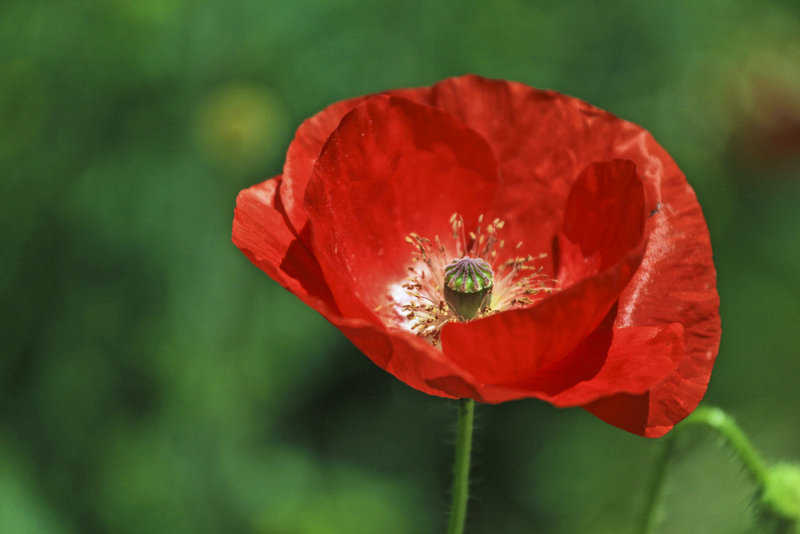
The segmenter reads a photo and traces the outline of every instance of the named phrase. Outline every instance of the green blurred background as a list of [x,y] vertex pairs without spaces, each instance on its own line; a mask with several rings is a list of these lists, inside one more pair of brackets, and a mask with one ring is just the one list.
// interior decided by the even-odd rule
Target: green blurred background
[[[281,172],[285,151],[298,123],[335,100],[389,88],[428,85],[448,76],[474,72],[571,94],[648,128],[679,163],[701,200],[711,232],[722,300],[723,340],[706,400],[733,413],[768,459],[800,459],[800,3],[793,0],[567,1],[273,0],[3,0],[0,4],[0,525],[2,534],[79,533],[427,534],[445,531],[457,403],[417,393],[368,362],[339,332],[254,267],[229,240],[236,192]],[[657,442],[626,434],[579,409],[561,410],[530,400],[478,408],[473,493],[467,531],[475,533],[625,533],[643,490]],[[701,432],[682,447],[666,499],[665,533],[753,533],[752,489],[733,455]]]

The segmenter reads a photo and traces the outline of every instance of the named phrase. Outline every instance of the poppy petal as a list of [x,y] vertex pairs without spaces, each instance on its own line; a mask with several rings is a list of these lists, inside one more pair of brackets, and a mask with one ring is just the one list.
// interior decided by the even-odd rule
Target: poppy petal
[[661,325],[677,321],[684,325],[686,356],[674,374],[645,395],[635,396],[625,395],[599,402],[586,408],[603,420],[637,434],[653,437],[661,436],[694,410],[704,395],[718,350],[721,332],[716,278],[707,226],[694,193],[675,163],[647,132],[642,130],[620,144],[620,156],[641,159],[637,165],[643,176],[648,202],[650,242],[640,270],[620,297],[620,311],[615,328],[643,325]]
[[[295,136],[288,149],[283,171],[284,186],[280,190],[281,199],[286,211],[290,226],[300,235],[307,220],[307,216],[303,207],[305,191],[316,161],[324,144],[346,114],[358,105],[374,95],[363,96],[336,102],[303,122],[297,130]],[[393,90],[385,93],[408,99],[418,103],[428,104],[430,88],[417,88]]]
[[295,136],[288,149],[283,172],[283,185],[280,192],[281,200],[284,207],[291,227],[299,234],[305,225],[307,218],[303,205],[306,186],[311,175],[314,165],[325,142],[333,131],[338,125],[342,117],[356,106],[369,97],[363,96],[334,103],[302,123],[296,132]]
[[[506,221],[506,238],[511,242],[523,242],[522,253],[535,255],[550,251],[553,237],[560,229],[565,203],[572,184],[582,170],[591,163],[613,159],[612,147],[619,125],[627,123],[582,101],[551,91],[538,90],[519,83],[488,79],[472,75],[444,80],[432,87],[431,103],[449,112],[477,131],[487,140],[497,156],[504,182],[491,214]],[[544,263],[546,273],[553,276],[552,258],[545,258]]]
[[[443,358],[441,352],[425,341],[407,332],[389,331],[379,323],[338,318],[328,319],[338,328],[365,354],[377,365],[389,372],[406,384],[427,394],[450,398],[460,398],[474,394],[475,390],[470,384],[474,382],[472,377]],[[430,377],[447,377],[440,379],[450,381],[447,387],[437,387],[438,380]]]
[[[683,326],[678,323],[673,323],[664,327],[633,327],[613,330],[609,332],[590,336],[572,353],[548,369],[543,369],[527,387],[533,390],[543,390],[553,392],[563,389],[546,400],[560,407],[581,406],[601,398],[620,393],[643,394],[670,376],[677,368],[684,355]],[[564,387],[576,378],[575,374],[592,370],[586,365],[598,356],[597,345],[611,342],[601,368],[589,379],[582,380],[569,387]]]
[[[532,376],[537,370],[563,358],[600,325],[639,266],[646,242],[644,238],[644,191],[634,166],[628,161],[618,160],[589,166],[581,173],[570,194],[563,224],[565,240],[574,250],[572,257],[587,257],[586,261],[571,268],[589,276],[531,307],[498,313],[477,321],[446,324],[442,332],[442,346],[445,355],[473,375],[479,382],[498,385],[514,383]],[[593,224],[592,230],[576,231],[588,224]],[[586,265],[590,265],[596,270],[592,273]],[[610,232],[615,239],[606,238]]]
[[467,223],[475,224],[479,215],[491,206],[499,181],[497,164],[492,150],[478,134],[441,110],[392,96],[382,95],[367,100],[344,117],[323,148],[307,188],[306,203],[315,254],[329,280],[335,278],[342,283],[329,284],[343,312],[348,315],[342,303],[353,295],[371,309],[389,303],[389,295],[405,281],[411,262],[413,249],[404,239],[413,232],[432,238],[437,235],[444,237],[451,233],[450,218],[455,213],[461,214]]
[[559,266],[558,278],[563,286],[568,286],[577,281],[607,269],[616,263],[638,244],[641,239],[645,228],[644,207],[645,201],[643,185],[637,174],[635,164],[629,160],[613,160],[609,162],[590,164],[580,175],[573,185],[566,203],[562,232],[557,260]]
[[[645,185],[650,240],[642,267],[622,295],[617,327],[668,325],[675,321],[684,325],[686,356],[676,372],[647,395],[620,397],[592,407],[591,411],[607,422],[649,437],[661,435],[693,411],[704,395],[718,350],[720,337],[719,300],[707,226],[694,193],[672,158],[644,129],[579,100],[550,91],[541,91],[518,83],[467,76],[442,81],[432,88],[431,103],[458,117],[488,140],[498,158],[504,180],[494,211],[507,221],[510,241],[521,240],[532,255],[549,249],[571,182],[578,170],[593,162],[620,158],[634,161]],[[513,232],[537,227],[536,234],[515,236]],[[628,416],[631,412],[640,414],[634,425]]]
[[278,192],[282,185],[282,180],[280,176],[243,190],[238,196],[234,216],[232,239],[234,243],[251,261],[273,279],[300,298],[303,302],[322,313],[325,308],[335,309],[335,304],[316,260],[313,256],[287,225],[282,211]]
[[512,383],[521,378],[532,376],[537,370],[564,357],[595,329],[614,304],[625,285],[632,277],[641,260],[641,246],[615,266],[604,272],[586,279],[552,296],[529,308],[500,313],[469,323],[453,323],[445,325],[441,335],[443,351],[448,358],[475,376],[479,383],[499,384]]
[[454,375],[425,380],[427,384],[454,397],[467,397],[492,404],[525,398],[538,398],[559,407],[583,406],[603,398],[621,394],[639,395],[645,393],[662,382],[673,373],[684,356],[683,327],[678,322],[664,327],[635,327],[624,329],[599,328],[591,334],[568,355],[556,362],[539,370],[529,379],[501,386],[493,385],[473,385],[470,381]]
[[241,192],[237,200],[233,229],[233,241],[256,266],[323,315],[375,363],[408,384],[426,393],[439,396],[453,397],[424,383],[424,377],[456,374],[460,376],[461,372],[448,364],[436,349],[412,335],[402,336],[388,333],[383,325],[363,319],[342,317],[338,312],[316,261],[284,222],[279,193],[283,180],[278,176]]

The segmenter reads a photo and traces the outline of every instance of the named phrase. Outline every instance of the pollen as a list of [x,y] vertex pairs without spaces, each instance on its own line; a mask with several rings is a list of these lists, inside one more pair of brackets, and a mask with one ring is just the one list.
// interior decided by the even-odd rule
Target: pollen
[[[414,247],[411,257],[412,266],[408,268],[408,277],[402,285],[404,296],[390,295],[388,304],[403,327],[430,341],[434,345],[439,345],[442,328],[449,322],[465,322],[513,309],[522,308],[532,305],[558,290],[558,281],[548,277],[536,263],[548,255],[517,257],[504,254],[504,241],[497,236],[505,223],[497,218],[484,226],[483,216],[479,217],[477,228],[470,232],[465,231],[463,218],[455,213],[450,219],[452,244],[450,250],[437,235],[432,241],[413,232],[405,240]],[[518,252],[523,243],[517,243],[513,251]]]

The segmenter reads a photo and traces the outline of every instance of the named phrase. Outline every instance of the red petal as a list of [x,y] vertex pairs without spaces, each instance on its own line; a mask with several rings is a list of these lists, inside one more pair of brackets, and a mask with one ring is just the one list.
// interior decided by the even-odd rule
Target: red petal
[[[581,264],[577,264],[582,273],[590,276],[529,308],[503,312],[470,323],[450,323],[442,330],[442,346],[445,355],[474,376],[479,383],[500,385],[517,383],[533,376],[537,370],[559,360],[568,354],[597,327],[610,310],[638,267],[644,250],[644,201],[642,184],[630,162],[616,161],[589,166],[580,176],[571,191],[563,225],[568,244],[576,250],[574,257],[590,256],[592,266],[604,270],[591,272]],[[608,240],[607,233],[617,233],[618,239]],[[594,225],[591,230],[575,230],[590,224]]]
[[[501,168],[502,186],[490,216],[505,220],[504,237],[510,243],[523,242],[521,253],[537,255],[551,250],[553,236],[560,228],[565,204],[571,184],[581,170],[591,163],[611,159],[607,151],[597,150],[599,131],[592,132],[582,111],[590,105],[554,92],[537,90],[521,84],[472,76],[446,79],[434,86],[431,95],[432,104],[442,108],[460,119],[483,136],[494,150]],[[554,275],[549,258],[544,260],[546,274]]]
[[[410,333],[394,330],[390,332],[380,324],[345,319],[339,320],[335,319],[330,322],[338,328],[363,352],[375,363],[408,385],[425,393],[442,397],[455,398],[469,397],[481,399],[473,395],[476,390],[468,384],[474,382],[471,377],[444,359],[441,352],[425,341]],[[440,381],[447,383],[448,387],[437,387]]]
[[369,99],[345,116],[324,147],[307,188],[306,207],[312,229],[314,250],[342,311],[348,315],[344,302],[354,297],[371,309],[387,304],[390,292],[405,281],[413,249],[404,239],[412,232],[431,238],[450,235],[449,217],[457,211],[470,224],[491,205],[499,179],[495,157],[488,145],[478,134],[452,117],[433,107],[419,105],[398,97],[379,96]]
[[[281,188],[280,195],[292,228],[300,235],[308,218],[303,207],[305,191],[315,163],[325,142],[344,116],[355,107],[373,95],[365,95],[332,104],[302,123],[298,129],[293,140],[288,149],[283,175],[284,186]],[[430,88],[418,88],[414,89],[399,89],[387,93],[409,99],[419,103],[428,103]]]
[[[389,334],[382,324],[365,320],[341,317],[338,312],[316,261],[284,222],[278,192],[282,184],[280,176],[242,191],[237,199],[233,228],[233,241],[254,264],[324,316],[379,366],[387,370],[409,385],[429,394],[446,397],[451,395],[426,385],[425,378],[440,376],[464,375],[446,362],[439,351],[413,335]],[[358,315],[365,315],[363,308]]]
[[645,178],[645,188],[648,195],[648,208],[653,214],[648,221],[650,242],[640,271],[620,298],[620,311],[616,327],[664,324],[670,322],[680,322],[685,328],[686,356],[674,374],[647,394],[640,396],[618,396],[588,407],[589,411],[606,421],[631,432],[649,437],[660,437],[694,410],[704,395],[718,349],[720,336],[719,299],[716,289],[716,274],[712,259],[709,234],[699,205],[693,192],[675,163],[663,149],[643,130],[632,134],[620,146],[620,156],[643,159],[639,168]]
[[565,208],[562,237],[557,260],[559,265],[558,278],[563,286],[569,286],[574,282],[607,269],[616,263],[638,244],[642,237],[645,228],[644,207],[645,201],[642,182],[637,176],[635,164],[628,160],[614,160],[610,162],[590,164],[580,175],[572,187]]
[[[544,398],[558,407],[581,406],[598,399],[621,393],[644,394],[674,372],[684,355],[683,328],[678,322],[664,327],[630,327],[591,335],[569,355],[549,368],[542,369],[533,380],[524,386],[530,390],[547,392],[550,398]],[[593,368],[601,363],[600,369]]]
[[306,186],[311,175],[314,165],[325,142],[339,123],[342,117],[356,106],[369,97],[364,96],[334,103],[315,115],[303,122],[296,132],[295,137],[288,149],[283,176],[284,184],[280,192],[281,199],[291,226],[299,234],[305,225],[307,218],[303,205]]
[[479,383],[498,384],[509,384],[533,375],[537,370],[564,357],[595,329],[614,304],[625,285],[631,278],[641,259],[641,247],[611,269],[580,282],[529,308],[500,313],[469,323],[450,323],[442,329],[442,347],[446,356],[473,375]]
[[335,304],[323,277],[317,262],[304,245],[287,226],[279,203],[278,190],[282,185],[281,176],[241,191],[238,196],[233,225],[232,240],[252,262],[272,278],[301,299],[305,303],[323,314],[326,307],[335,309]]
[[[432,88],[431,103],[455,115],[486,138],[498,157],[503,183],[494,212],[506,220],[509,241],[522,240],[530,254],[548,250],[560,218],[570,184],[580,169],[593,162],[619,158],[633,160],[645,184],[647,211],[656,213],[647,221],[650,238],[643,265],[621,297],[617,327],[662,326],[677,322],[684,326],[686,355],[676,373],[646,396],[621,396],[591,408],[592,412],[608,422],[635,433],[654,437],[661,435],[694,410],[704,394],[718,349],[720,336],[719,301],[707,227],[696,197],[675,163],[645,130],[577,99],[547,91],[540,91],[517,83],[467,76],[443,81]],[[536,234],[521,234],[537,227]],[[630,413],[640,414],[631,420]]]
[[683,327],[677,323],[663,327],[637,327],[614,330],[611,327],[617,311],[612,310],[604,321],[608,326],[598,328],[566,356],[560,360],[538,370],[531,378],[502,386],[488,385],[471,385],[469,381],[457,376],[449,376],[425,381],[428,385],[456,397],[469,397],[483,402],[496,403],[531,397],[547,401],[559,407],[583,406],[599,399],[619,394],[640,394],[645,393],[662,382],[675,371],[684,354]]

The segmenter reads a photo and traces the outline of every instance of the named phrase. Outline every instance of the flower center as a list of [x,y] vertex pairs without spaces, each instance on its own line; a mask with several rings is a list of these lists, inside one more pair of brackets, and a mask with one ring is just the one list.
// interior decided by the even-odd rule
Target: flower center
[[[558,282],[542,273],[542,267],[533,267],[533,263],[547,255],[501,258],[505,243],[497,237],[505,223],[497,218],[482,231],[483,216],[479,217],[475,232],[465,233],[463,218],[455,213],[450,219],[454,246],[451,253],[437,235],[433,241],[412,232],[405,240],[416,248],[411,260],[419,265],[408,267],[409,276],[402,286],[396,286],[389,298],[390,313],[383,313],[388,322],[415,332],[435,345],[439,343],[441,330],[449,321],[464,322],[515,308],[526,307],[556,291]],[[521,242],[515,246],[516,251],[522,246]],[[382,305],[377,311],[386,308]]]

